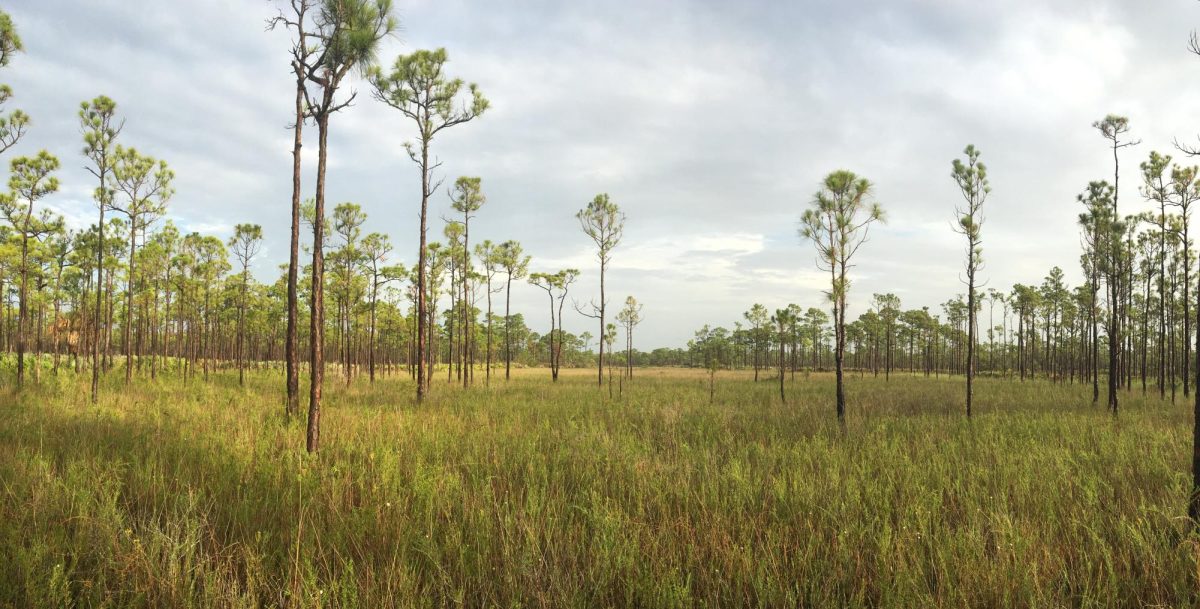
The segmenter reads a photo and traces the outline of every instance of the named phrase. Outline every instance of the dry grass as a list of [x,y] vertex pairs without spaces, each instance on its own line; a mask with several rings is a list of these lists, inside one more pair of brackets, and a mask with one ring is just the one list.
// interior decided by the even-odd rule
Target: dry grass
[[752,382],[748,373],[719,373],[716,401],[710,405],[704,371],[642,369],[615,401],[594,387],[594,371],[570,370],[554,385],[545,370],[520,370],[513,381],[465,392],[437,381],[431,401],[416,407],[407,378],[329,386],[321,454],[304,455],[302,425],[282,419],[279,377],[259,372],[240,390],[234,374],[217,375],[211,385],[166,378],[124,389],[114,374],[99,407],[87,405],[85,379],[51,377],[24,395],[0,393],[0,607],[417,607],[424,606],[585,607],[800,606],[1081,607],[1190,606],[1197,592],[1197,540],[1182,517],[1189,479],[1191,408],[1130,395],[1118,421],[1093,404],[1085,387],[985,379],[978,383],[978,416],[969,423],[960,413],[961,379],[851,378],[849,421],[844,435],[833,419],[831,376],[799,374],[788,386],[791,404],[780,406],[774,381]]

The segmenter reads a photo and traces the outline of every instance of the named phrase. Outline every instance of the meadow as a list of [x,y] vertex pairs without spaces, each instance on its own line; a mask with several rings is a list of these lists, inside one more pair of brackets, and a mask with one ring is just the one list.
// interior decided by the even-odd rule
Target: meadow
[[594,386],[594,371],[569,370],[554,384],[545,370],[520,370],[512,381],[462,390],[435,380],[430,400],[415,406],[408,378],[326,384],[322,451],[306,455],[302,422],[284,419],[280,375],[258,371],[240,389],[235,373],[220,373],[207,383],[162,376],[123,387],[118,373],[107,377],[99,405],[88,404],[87,382],[65,373],[20,393],[0,388],[0,607],[1087,607],[1190,606],[1197,600],[1200,541],[1183,516],[1189,485],[1191,408],[1130,392],[1117,419],[1090,401],[1090,388],[1044,381],[977,380],[977,415],[970,421],[961,414],[962,377],[851,377],[845,430],[834,420],[832,375],[800,373],[787,384],[789,404],[780,404],[777,383],[742,372],[719,372],[712,404],[704,371],[641,368],[613,400]]

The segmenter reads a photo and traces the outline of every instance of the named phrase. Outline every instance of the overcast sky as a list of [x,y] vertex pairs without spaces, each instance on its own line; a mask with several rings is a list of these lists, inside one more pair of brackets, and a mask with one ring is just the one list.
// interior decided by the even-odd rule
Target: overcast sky
[[[890,219],[861,250],[850,295],[852,314],[863,310],[873,292],[894,292],[907,307],[936,306],[966,289],[960,282],[963,240],[949,228],[959,195],[950,177],[950,161],[970,142],[981,149],[993,183],[983,233],[988,286],[1008,290],[1014,282],[1037,283],[1056,265],[1078,282],[1077,195],[1091,179],[1112,178],[1111,153],[1090,123],[1110,112],[1128,115],[1141,145],[1123,152],[1122,211],[1148,208],[1138,193],[1137,165],[1153,149],[1170,152],[1172,139],[1200,134],[1200,58],[1185,51],[1189,30],[1200,21],[1200,4],[1191,0],[1009,0],[989,3],[972,0],[737,2],[473,2],[421,0],[397,3],[402,32],[381,49],[383,62],[420,48],[447,47],[451,74],[477,83],[493,105],[479,120],[448,131],[434,143],[446,177],[481,175],[488,200],[472,227],[473,239],[520,240],[539,271],[575,266],[585,273],[573,293],[583,302],[595,294],[599,281],[593,251],[573,215],[599,192],[607,192],[629,217],[607,281],[613,304],[633,294],[645,304],[639,347],[682,346],[703,323],[731,326],[751,304],[826,306],[811,246],[797,238],[797,220],[825,173],[845,167],[871,179]],[[79,102],[102,93],[114,98],[127,122],[121,141],[168,161],[178,174],[170,215],[182,228],[227,236],[237,222],[261,223],[268,243],[255,268],[260,279],[273,281],[286,258],[291,182],[289,115],[294,101],[286,33],[263,28],[275,9],[269,0],[12,0],[6,3],[27,48],[0,75],[34,123],[15,155],[46,148],[63,159],[62,190],[47,201],[79,229],[95,221],[76,117]],[[420,177],[401,146],[415,131],[397,112],[371,99],[357,80],[358,102],[332,120],[327,199],[358,202],[370,216],[365,230],[389,233],[406,265],[415,259]],[[546,330],[544,293],[524,284],[514,288],[514,304],[536,330]],[[315,128],[306,149],[305,197],[314,186]],[[596,332],[593,321],[568,312],[567,330]],[[431,202],[434,219],[450,209],[441,192]]]

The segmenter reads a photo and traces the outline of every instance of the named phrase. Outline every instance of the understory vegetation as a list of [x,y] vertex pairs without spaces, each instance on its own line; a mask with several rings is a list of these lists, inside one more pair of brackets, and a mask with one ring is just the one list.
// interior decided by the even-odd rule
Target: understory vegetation
[[708,370],[640,369],[610,396],[595,387],[594,371],[564,369],[559,383],[546,383],[546,370],[514,370],[514,379],[465,392],[435,381],[423,403],[415,403],[407,374],[327,389],[325,448],[312,455],[295,449],[303,418],[285,419],[278,372],[250,370],[241,388],[235,370],[216,372],[207,383],[166,373],[124,388],[118,375],[105,376],[99,403],[91,406],[89,379],[65,370],[19,392],[6,384],[0,400],[0,607],[363,607],[476,606],[533,607],[841,606],[1050,607],[1185,606],[1196,600],[1199,541],[1180,511],[1190,495],[1191,407],[1128,391],[1119,417],[1092,401],[1088,385],[979,378],[972,419],[961,416],[962,377],[848,375],[845,428],[831,416],[834,376],[801,372],[788,382],[788,405],[777,400],[777,382],[754,382],[750,372],[718,371],[710,404]]

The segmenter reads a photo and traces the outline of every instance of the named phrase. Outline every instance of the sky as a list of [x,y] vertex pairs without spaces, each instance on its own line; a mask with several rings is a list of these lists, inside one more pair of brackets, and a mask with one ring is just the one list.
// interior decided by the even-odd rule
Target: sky
[[[798,220],[826,173],[847,168],[871,180],[889,221],[875,228],[855,259],[850,296],[851,316],[865,310],[873,293],[895,293],[906,308],[932,307],[963,293],[964,238],[950,228],[961,196],[949,174],[968,142],[980,148],[993,186],[982,227],[985,287],[1008,291],[1015,282],[1037,284],[1057,265],[1073,285],[1080,281],[1077,195],[1092,180],[1113,178],[1112,153],[1091,123],[1111,112],[1128,116],[1140,145],[1122,150],[1121,212],[1150,208],[1139,192],[1138,164],[1153,150],[1173,153],[1172,140],[1193,141],[1200,132],[1200,58],[1187,52],[1188,33],[1200,22],[1200,4],[1190,0],[1005,0],[900,0],[759,2],[618,0],[571,2],[397,1],[401,31],[381,45],[381,63],[418,49],[446,47],[449,74],[477,84],[492,104],[483,117],[440,134],[433,147],[448,185],[459,175],[482,176],[487,202],[472,224],[472,239],[520,240],[538,272],[578,267],[583,275],[570,294],[582,304],[596,297],[599,281],[595,251],[573,215],[599,193],[608,193],[627,215],[624,238],[615,250],[606,285],[612,310],[633,294],[645,307],[634,341],[637,348],[680,347],[704,324],[732,326],[753,303],[826,307],[827,276],[816,270],[813,245],[798,238]],[[264,27],[279,5],[269,0],[10,0],[6,4],[26,47],[0,75],[34,123],[11,156],[47,149],[63,159],[62,190],[45,201],[78,229],[94,223],[93,180],[84,169],[77,115],[79,103],[103,93],[115,99],[126,123],[121,142],[167,161],[178,174],[168,216],[183,229],[228,237],[238,222],[262,224],[266,244],[253,269],[261,281],[274,281],[286,259],[291,196],[293,81],[288,62],[289,34]],[[410,264],[416,259],[420,175],[402,147],[415,136],[413,123],[370,97],[368,84],[355,78],[346,89],[358,93],[353,105],[331,119],[327,202],[358,202],[369,216],[364,230],[387,233],[397,247],[393,261]],[[513,306],[539,332],[548,328],[544,291],[522,283],[513,290]],[[431,198],[431,239],[439,238],[450,199],[443,191]],[[315,128],[303,152],[305,197],[315,186]],[[598,334],[595,320],[567,311],[566,330]]]

